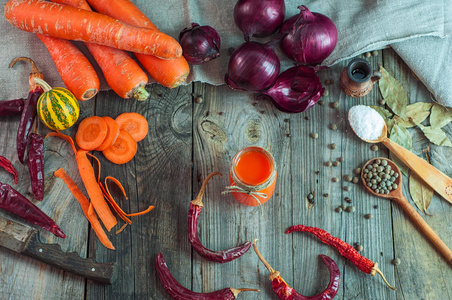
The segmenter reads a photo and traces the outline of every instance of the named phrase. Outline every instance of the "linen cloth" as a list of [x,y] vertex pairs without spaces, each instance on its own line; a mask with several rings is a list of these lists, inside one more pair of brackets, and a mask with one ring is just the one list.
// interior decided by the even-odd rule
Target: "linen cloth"
[[[332,54],[324,61],[324,65],[331,66],[338,62],[368,51],[381,49],[392,44],[397,52],[427,86],[439,102],[452,107],[451,78],[452,64],[450,52],[451,41],[443,38],[452,33],[451,8],[452,0],[350,0],[340,1],[336,0],[306,1],[285,0],[286,8],[286,19],[298,13],[298,5],[306,5],[311,11],[324,14],[333,20],[338,30],[338,43]],[[202,65],[192,66],[187,84],[192,81],[200,81],[215,85],[223,85],[231,50],[244,42],[242,33],[234,23],[233,10],[237,0],[132,0],[151,20],[159,29],[177,39],[180,31],[194,22],[211,26],[217,30],[221,38],[220,57]],[[3,41],[0,45],[0,83],[2,87],[2,94],[0,100],[8,100],[26,96],[29,70],[29,66],[17,64],[13,69],[7,68],[12,59],[18,56],[27,56],[33,59],[44,74],[45,78],[51,86],[64,86],[54,65],[45,47],[35,35],[18,29],[9,24],[3,16],[0,21],[0,25]],[[101,89],[109,89],[100,70],[81,42],[74,42],[89,58],[98,72],[101,82]],[[281,72],[294,64],[277,48],[277,52],[281,60]],[[264,43],[271,38],[253,39]],[[1,0],[4,6],[7,1]]]

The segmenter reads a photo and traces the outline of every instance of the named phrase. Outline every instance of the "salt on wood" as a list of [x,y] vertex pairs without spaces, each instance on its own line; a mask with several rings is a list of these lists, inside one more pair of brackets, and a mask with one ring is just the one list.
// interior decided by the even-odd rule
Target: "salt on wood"
[[383,128],[384,128],[385,122],[381,115],[377,111],[370,107],[363,105],[356,105],[351,108],[348,113],[348,119],[351,126],[354,131],[361,139],[366,140],[377,140],[381,136]]

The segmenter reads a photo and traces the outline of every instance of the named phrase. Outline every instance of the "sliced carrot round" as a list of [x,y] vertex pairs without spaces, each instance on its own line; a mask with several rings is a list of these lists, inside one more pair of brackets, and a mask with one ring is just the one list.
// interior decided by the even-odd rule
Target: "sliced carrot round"
[[120,129],[128,132],[133,138],[137,142],[138,142],[144,139],[148,132],[148,123],[145,117],[138,113],[132,112],[122,113],[115,119],[118,124]]
[[100,151],[102,151],[110,147],[116,140],[118,136],[120,131],[119,126],[115,120],[110,117],[106,116],[105,116],[101,118],[106,122],[107,126],[107,134],[101,145],[96,148],[95,150]]
[[107,159],[112,162],[116,164],[123,164],[128,162],[135,156],[137,149],[137,143],[128,132],[124,130],[120,130],[119,134],[114,144],[110,147],[103,151],[102,152]]
[[98,116],[92,116],[84,119],[79,125],[75,138],[77,143],[79,147],[85,150],[94,150],[101,145],[107,135],[108,128],[107,124],[104,119]]

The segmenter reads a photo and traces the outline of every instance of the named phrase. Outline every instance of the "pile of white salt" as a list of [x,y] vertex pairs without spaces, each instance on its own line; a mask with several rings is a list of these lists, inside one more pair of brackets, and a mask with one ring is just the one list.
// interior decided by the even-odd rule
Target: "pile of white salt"
[[384,120],[380,114],[375,110],[369,106],[361,105],[356,105],[351,108],[348,113],[348,119],[351,126],[354,131],[361,139],[366,140],[377,140],[381,135],[385,124]]

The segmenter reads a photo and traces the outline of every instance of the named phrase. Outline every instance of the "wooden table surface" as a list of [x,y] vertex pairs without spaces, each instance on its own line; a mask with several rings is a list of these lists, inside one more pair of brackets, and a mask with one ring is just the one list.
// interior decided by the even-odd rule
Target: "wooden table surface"
[[[20,117],[1,117],[0,122],[0,154],[12,160],[19,172],[20,182],[15,186],[9,174],[0,170],[0,181],[14,186],[56,221],[67,235],[66,239],[59,239],[44,230],[39,230],[42,242],[60,244],[64,251],[73,251],[101,262],[117,262],[119,273],[114,285],[98,284],[4,249],[0,248],[0,299],[170,299],[158,278],[155,269],[155,259],[158,252],[162,252],[174,277],[184,286],[197,292],[208,292],[227,287],[261,289],[260,293],[242,292],[238,299],[277,299],[270,286],[267,270],[252,250],[236,260],[223,265],[204,260],[192,249],[187,236],[187,215],[190,202],[199,191],[202,181],[210,172],[219,171],[224,177],[214,177],[208,184],[204,199],[204,207],[199,222],[199,234],[204,245],[215,250],[226,249],[256,238],[261,252],[282,277],[301,294],[312,296],[323,290],[328,281],[328,273],[318,254],[328,255],[337,262],[342,275],[337,299],[452,299],[452,267],[429,243],[400,208],[388,200],[368,195],[362,185],[346,182],[342,178],[375,156],[388,156],[388,151],[380,144],[380,151],[374,152],[352,132],[346,118],[348,109],[355,104],[376,105],[381,96],[377,85],[365,98],[353,99],[340,92],[339,75],[347,61],[319,73],[322,81],[333,79],[333,84],[324,86],[329,94],[322,97],[326,105],[317,105],[305,113],[287,114],[277,111],[269,101],[256,100],[253,94],[233,91],[224,86],[215,87],[207,84],[195,83],[170,90],[155,84],[149,85],[150,99],[144,102],[121,99],[112,92],[101,92],[93,100],[81,103],[81,119],[93,115],[117,117],[122,112],[134,111],[143,114],[149,122],[149,134],[138,146],[137,154],[131,162],[123,165],[112,165],[99,152],[93,153],[102,163],[101,177],[116,176],[123,184],[130,199],[124,199],[116,189],[114,193],[124,211],[135,212],[154,204],[155,208],[150,214],[132,218],[133,223],[118,234],[114,233],[123,225],[122,221],[107,234],[117,250],[113,251],[102,246],[89,226],[78,203],[61,180],[54,177],[53,172],[62,166],[81,185],[72,150],[66,142],[57,138],[46,138],[45,172],[46,185],[44,202],[34,201],[29,190],[30,181],[27,167],[20,164],[15,153],[15,137]],[[260,208],[241,205],[230,195],[220,194],[228,183],[228,170],[231,159],[238,150],[255,144],[271,151],[277,163],[278,177],[274,197]],[[351,244],[357,243],[363,246],[362,254],[379,264],[388,281],[397,287],[396,291],[389,289],[378,276],[372,277],[361,272],[334,249],[304,233],[284,234],[285,229],[296,223],[320,227]],[[424,85],[415,78],[401,59],[389,48],[368,59],[375,69],[381,64],[405,87],[411,103],[418,101],[431,102],[432,98]],[[435,194],[427,215],[419,213],[448,246],[452,248],[452,205]],[[432,164],[450,176],[452,172],[451,148],[431,146]],[[409,129],[413,137],[413,151],[420,156],[429,143],[418,129]],[[336,213],[334,209],[345,202],[344,197],[349,197],[356,208],[354,213]],[[314,207],[308,211],[305,197],[312,191],[316,194]],[[324,162],[333,161],[342,156],[344,160],[339,167],[325,167]],[[412,205],[407,178],[403,177],[403,191]],[[338,109],[331,108],[328,104],[334,101],[341,103]],[[338,131],[328,129],[330,122],[338,125]],[[43,136],[49,131],[41,124],[39,130]],[[400,265],[395,266],[390,262],[395,258],[400,258]],[[318,140],[308,137],[313,132],[320,134]],[[74,135],[76,126],[64,133]],[[202,97],[202,103],[194,103],[196,97]],[[331,143],[337,144],[336,150],[328,148]],[[451,135],[451,124],[444,128]],[[373,219],[363,218],[370,213]],[[340,179],[336,184],[332,177]],[[0,212],[12,218],[11,214]]]

